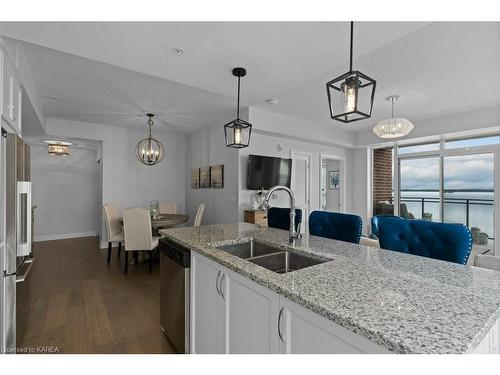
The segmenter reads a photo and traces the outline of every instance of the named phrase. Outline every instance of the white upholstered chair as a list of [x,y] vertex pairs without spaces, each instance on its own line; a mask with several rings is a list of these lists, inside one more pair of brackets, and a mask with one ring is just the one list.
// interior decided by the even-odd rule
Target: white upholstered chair
[[198,208],[196,216],[194,220],[193,228],[194,227],[198,227],[201,225],[205,209],[205,203],[201,203]]
[[160,214],[176,214],[177,212],[177,207],[176,202],[168,201],[164,202],[164,201],[160,202],[159,203],[159,208]]
[[107,233],[108,243],[108,251],[107,262],[109,263],[111,258],[112,244],[118,242],[118,251],[117,255],[120,256],[122,242],[124,242],[124,235],[121,224],[119,221],[119,211],[117,206],[112,204],[105,204],[103,207],[103,211],[105,219]]
[[160,237],[153,237],[152,233],[151,218],[148,210],[144,208],[131,208],[123,211],[124,232],[125,242],[125,268],[124,272],[127,273],[128,269],[128,254],[131,250],[135,252],[137,263],[137,251],[149,251],[149,272],[152,272],[152,250],[158,247],[158,241]]

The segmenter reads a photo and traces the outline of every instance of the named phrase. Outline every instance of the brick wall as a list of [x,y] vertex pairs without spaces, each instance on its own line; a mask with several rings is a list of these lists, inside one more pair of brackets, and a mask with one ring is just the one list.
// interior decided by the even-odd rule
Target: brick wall
[[373,193],[374,207],[376,207],[376,203],[380,201],[386,201],[392,194],[392,147],[387,149],[375,149],[373,156]]

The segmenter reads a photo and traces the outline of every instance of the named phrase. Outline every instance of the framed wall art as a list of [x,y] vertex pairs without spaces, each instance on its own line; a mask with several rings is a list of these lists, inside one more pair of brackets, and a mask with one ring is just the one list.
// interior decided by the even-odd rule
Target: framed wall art
[[210,166],[210,184],[211,188],[222,189],[224,186],[224,167],[225,166],[221,165]]

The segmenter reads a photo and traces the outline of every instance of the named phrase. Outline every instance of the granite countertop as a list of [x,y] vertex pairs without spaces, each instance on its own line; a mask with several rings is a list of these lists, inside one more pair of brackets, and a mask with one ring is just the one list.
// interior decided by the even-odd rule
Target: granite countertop
[[161,232],[170,240],[189,248],[317,313],[391,351],[401,353],[464,353],[473,351],[500,316],[500,272],[465,266],[442,261],[312,236],[304,237],[291,251],[305,252],[333,260],[287,274],[278,274],[253,264],[216,248],[220,244],[235,242],[250,238],[288,248],[288,232],[271,228],[261,229],[254,224],[239,223],[197,227],[168,229]]

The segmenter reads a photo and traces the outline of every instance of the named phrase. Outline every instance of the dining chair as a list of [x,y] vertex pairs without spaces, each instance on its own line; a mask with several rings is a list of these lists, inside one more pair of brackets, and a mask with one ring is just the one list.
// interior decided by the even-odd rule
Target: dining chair
[[205,210],[205,203],[201,203],[198,207],[196,215],[194,221],[193,227],[198,227],[201,225],[203,217]]
[[103,205],[103,210],[106,226],[108,242],[108,248],[107,263],[109,263],[111,258],[112,244],[118,242],[118,251],[117,256],[120,256],[122,244],[125,240],[124,235],[121,224],[119,221],[119,210],[117,206],[113,204],[107,204]]
[[152,251],[158,247],[158,241],[160,237],[153,237],[152,233],[151,218],[147,209],[143,208],[131,208],[123,211],[124,234],[125,240],[125,264],[124,273],[128,273],[128,253],[133,251],[137,261],[137,251],[145,251],[149,252],[149,272],[152,273]]
[[362,230],[362,219],[357,215],[323,211],[313,211],[309,217],[309,231],[311,235],[329,238],[341,241],[359,244]]
[[176,214],[177,212],[177,206],[176,202],[170,201],[162,201],[160,202],[159,203],[159,210],[160,214]]
[[382,249],[390,250],[442,260],[462,264],[466,264],[471,252],[473,242],[471,232],[466,226],[459,224],[433,222],[425,220],[402,220],[399,218],[388,218],[380,223],[379,232],[379,242]]
[[[290,208],[274,207],[268,209],[267,215],[268,227],[276,228],[278,229],[289,230],[290,226]],[[302,219],[302,209],[295,209],[295,228],[297,232],[300,232],[300,226]]]

